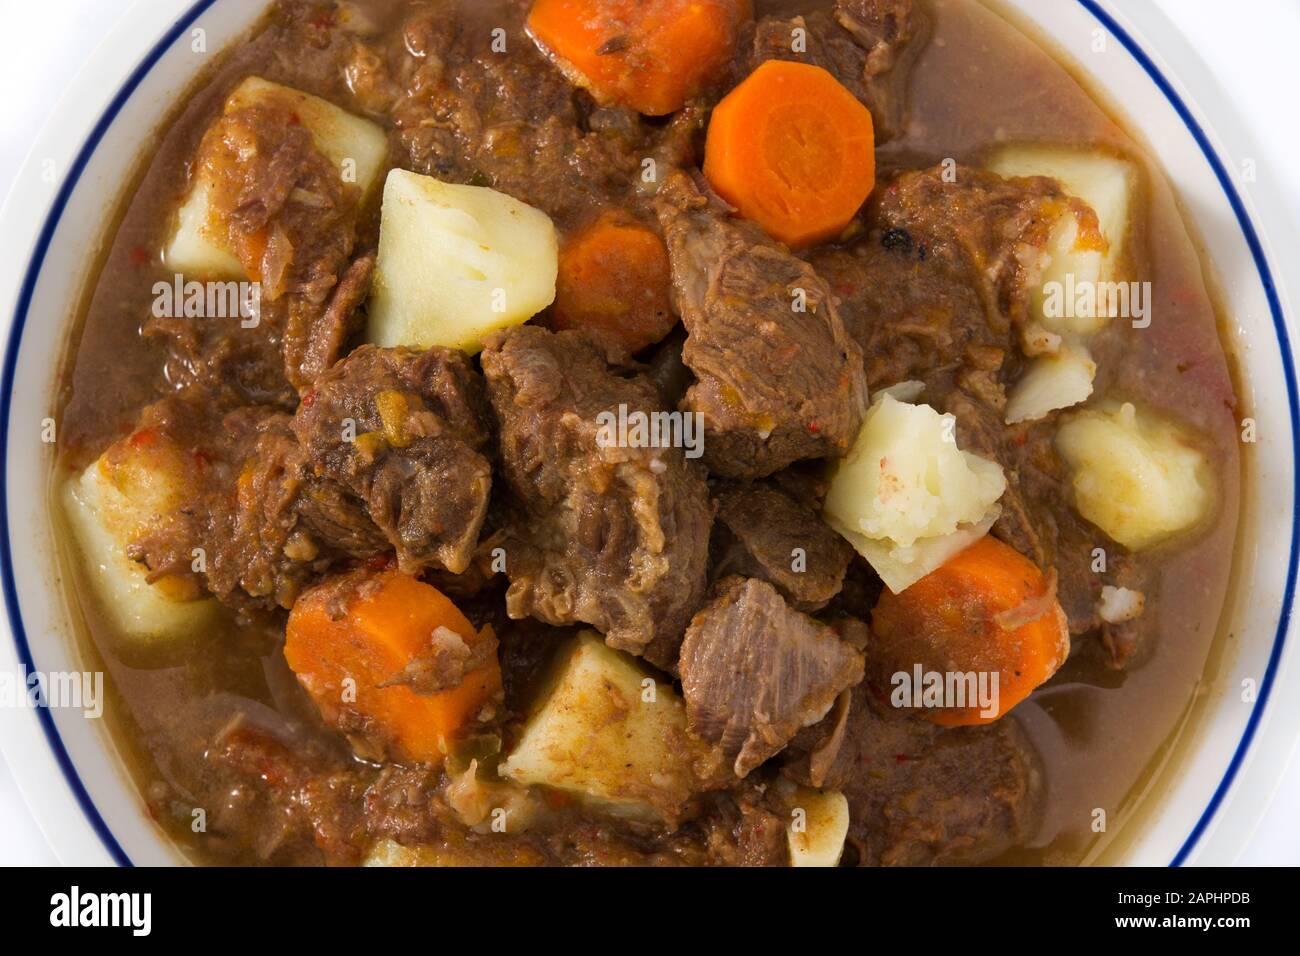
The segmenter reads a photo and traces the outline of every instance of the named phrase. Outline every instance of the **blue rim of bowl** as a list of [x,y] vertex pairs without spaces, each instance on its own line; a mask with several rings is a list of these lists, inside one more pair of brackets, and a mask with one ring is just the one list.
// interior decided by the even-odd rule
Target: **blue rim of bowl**
[[[20,661],[29,673],[36,670],[23,622],[15,584],[8,519],[8,445],[13,383],[20,343],[35,286],[53,236],[70,197],[95,150],[129,98],[158,61],[189,26],[218,0],[198,0],[175,22],[145,56],[110,103],[78,153],[42,227],[22,285],[0,375],[0,581]],[[1173,106],[1215,174],[1235,214],[1254,261],[1268,301],[1285,373],[1293,448],[1300,448],[1300,413],[1293,356],[1272,274],[1256,230],[1238,193],[1206,134],[1172,85],[1132,37],[1094,0],[1078,0],[1129,52]],[[1291,617],[1297,573],[1296,523],[1300,516],[1300,484],[1296,484],[1292,522],[1292,537],[1285,590],[1275,638],[1257,699],[1232,758],[1209,802],[1169,865],[1180,867],[1207,829],[1241,767],[1271,693]],[[105,848],[120,866],[133,865],[102,817],[79,776],[48,709],[37,708],[41,724],[67,782]]]

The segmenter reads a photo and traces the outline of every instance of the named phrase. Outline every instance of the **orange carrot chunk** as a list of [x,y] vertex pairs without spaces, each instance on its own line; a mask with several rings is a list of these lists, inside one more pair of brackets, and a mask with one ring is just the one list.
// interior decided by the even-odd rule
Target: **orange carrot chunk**
[[658,234],[625,214],[609,210],[565,242],[560,252],[555,303],[547,323],[555,330],[584,329],[604,345],[631,355],[661,340],[676,323],[670,299],[670,267],[666,247]]
[[707,135],[704,172],[713,189],[745,217],[760,224],[769,235],[793,248],[804,247],[839,236],[870,194],[875,182],[874,131],[870,111],[826,70],[809,64],[772,60],[762,64],[714,108]]
[[535,0],[527,22],[529,33],[574,83],[588,89],[599,103],[623,105],[647,115],[663,115],[676,111],[719,79],[735,50],[741,24],[752,17],[751,0]]
[[352,575],[345,590],[331,580],[302,594],[290,611],[284,655],[299,681],[312,697],[326,722],[363,739],[396,759],[432,763],[441,762],[449,746],[500,692],[502,675],[494,652],[484,664],[466,673],[456,686],[426,694],[394,680],[430,651],[439,627],[455,632],[468,648],[493,638],[489,629],[478,633],[456,606],[437,589],[401,572],[389,571],[374,575]]
[[980,704],[968,698],[963,708],[946,699],[946,706],[921,710],[922,715],[936,723],[951,726],[988,723],[1004,715],[1056,672],[1069,655],[1070,641],[1066,618],[1046,578],[1035,564],[998,539],[985,537],[897,595],[885,590],[873,611],[873,643],[869,650],[877,680],[888,681],[896,674],[914,675],[918,664],[924,673],[998,675],[993,713],[982,713]]

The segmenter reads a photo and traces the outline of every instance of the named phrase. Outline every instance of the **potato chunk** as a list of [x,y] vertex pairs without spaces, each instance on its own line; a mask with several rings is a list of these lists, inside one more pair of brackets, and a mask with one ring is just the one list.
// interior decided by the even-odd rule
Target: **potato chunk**
[[1073,473],[1072,483],[1077,511],[1116,541],[1133,550],[1146,549],[1200,522],[1212,503],[1212,479],[1205,458],[1176,426],[1127,404],[1084,411],[1070,417],[1057,432],[1056,446]]
[[794,867],[833,867],[838,865],[845,843],[850,821],[849,805],[845,795],[835,791],[822,791],[800,786],[789,798],[791,818],[787,828],[787,836],[790,855],[790,865]]
[[928,405],[902,402],[884,393],[869,411],[851,451],[834,469],[822,517],[869,561],[892,591],[901,590],[984,533],[997,517],[997,502],[1007,486],[1001,465],[957,448],[954,416],[940,414]]
[[525,322],[554,302],[558,264],[557,232],[547,214],[489,188],[450,184],[402,170],[392,170],[385,184],[377,268],[369,311],[368,340],[380,346],[453,347],[474,354],[481,350],[482,338],[493,331]]
[[584,632],[572,643],[529,720],[516,747],[500,768],[501,775],[519,783],[548,786],[580,796],[584,801],[616,815],[640,818],[670,818],[695,789],[693,765],[702,747],[687,736],[685,706],[671,684],[655,679],[633,657],[607,647],[596,632]]
[[[1059,333],[1091,334],[1102,328],[1114,312],[1095,299],[1092,309],[1072,291],[1091,286],[1094,293],[1104,291],[1100,285],[1118,280],[1127,242],[1138,179],[1135,165],[1118,157],[1066,147],[1042,146],[1009,147],[994,155],[988,168],[1005,177],[1046,176],[1057,180],[1067,194],[1083,201],[1096,213],[1102,244],[1081,230],[1079,221],[1074,215],[1064,215],[1050,237],[1047,253],[1051,256],[1031,301],[1035,316],[1046,328]],[[1066,304],[1070,300],[1084,303],[1082,308],[1061,309],[1055,302]],[[1054,288],[1063,297],[1053,302],[1052,295]]]
[[917,581],[936,570],[957,554],[969,547],[986,535],[1001,516],[1001,506],[994,504],[979,521],[963,523],[952,533],[919,539],[910,546],[898,545],[889,539],[875,540],[841,529],[837,529],[869,563],[889,590],[896,594],[905,590]]
[[185,462],[178,450],[150,431],[139,431],[110,448],[79,476],[68,479],[63,488],[63,506],[84,563],[85,572],[101,606],[123,636],[143,645],[182,638],[205,623],[216,604],[211,600],[199,600],[178,582],[167,578],[151,584],[146,581],[147,569],[127,556],[127,546],[153,519],[174,510],[183,503]]
[[1042,419],[1053,411],[1081,404],[1091,396],[1096,372],[1096,365],[1087,349],[1079,345],[1061,347],[1056,353],[1035,358],[1009,394],[1005,412],[1005,422],[1009,424]]
[[[224,106],[224,113],[260,105],[288,107],[311,134],[318,150],[336,166],[341,180],[356,184],[364,198],[375,184],[387,158],[388,146],[386,134],[378,125],[349,113],[320,98],[253,76],[243,81],[229,96]],[[245,270],[228,246],[225,224],[216,222],[210,204],[211,183],[202,174],[195,182],[179,212],[177,228],[167,248],[165,257],[168,268],[194,278],[219,279],[245,279]]]
[[224,237],[225,232],[216,221],[210,202],[210,183],[200,178],[195,184],[179,212],[177,228],[165,254],[165,260],[168,267],[181,274],[216,280],[238,280],[245,278],[246,272],[239,260],[227,247]]

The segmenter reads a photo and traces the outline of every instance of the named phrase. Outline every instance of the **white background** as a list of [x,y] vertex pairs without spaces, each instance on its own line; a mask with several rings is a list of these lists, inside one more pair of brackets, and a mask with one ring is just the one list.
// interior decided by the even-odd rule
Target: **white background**
[[[1285,0],[1118,0],[1118,5],[1156,3],[1174,19],[1203,56],[1266,147],[1258,162],[1259,175],[1289,182],[1293,219],[1300,223],[1300,132],[1294,96],[1300,89],[1300,2]],[[34,3],[4,0],[4,29],[0,33],[0,151],[0,195],[7,194],[34,137],[74,73],[127,4],[118,0],[40,0]],[[1248,864],[1300,864],[1300,762],[1294,760],[1270,810],[1241,859]],[[9,772],[0,757],[0,865],[56,863],[21,801]]]

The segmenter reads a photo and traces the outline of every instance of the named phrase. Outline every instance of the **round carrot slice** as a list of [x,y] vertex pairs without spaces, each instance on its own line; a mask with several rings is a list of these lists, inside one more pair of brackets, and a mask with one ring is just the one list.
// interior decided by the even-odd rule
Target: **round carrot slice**
[[772,60],[761,65],[716,106],[708,129],[704,172],[714,190],[746,217],[760,224],[769,235],[796,249],[839,236],[868,197],[875,183],[874,130],[870,111],[826,70],[809,64]]
[[1056,672],[1069,655],[1070,641],[1066,618],[1047,580],[1036,565],[1003,542],[987,536],[899,594],[884,591],[872,614],[874,642],[868,650],[876,680],[890,683],[896,673],[914,677],[918,665],[923,675],[936,673],[945,681],[963,679],[967,695],[984,674],[985,688],[993,690],[991,675],[997,674],[996,694],[989,709],[967,697],[966,706],[927,706],[921,714],[936,723],[950,726],[989,723],[1006,713]]

